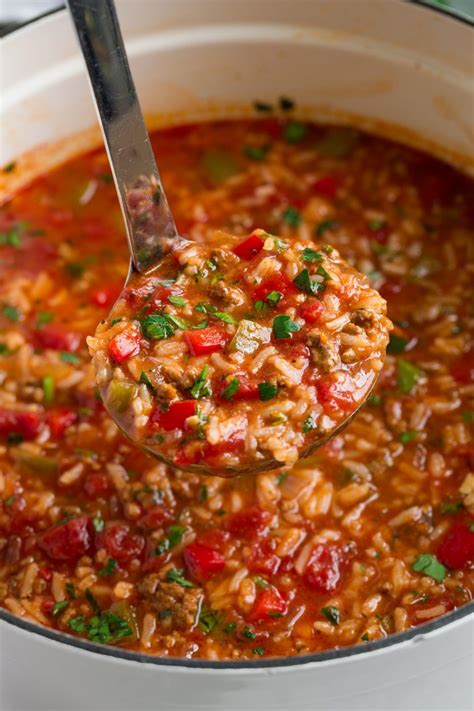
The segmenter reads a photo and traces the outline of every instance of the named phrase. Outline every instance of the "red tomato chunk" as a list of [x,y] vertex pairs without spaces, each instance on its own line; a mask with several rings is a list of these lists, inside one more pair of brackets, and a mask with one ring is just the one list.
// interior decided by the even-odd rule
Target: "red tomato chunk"
[[247,239],[235,246],[232,251],[240,258],[246,260],[250,260],[263,249],[264,241],[257,235],[250,235]]
[[90,519],[86,516],[82,516],[66,523],[55,527],[44,533],[38,538],[38,545],[51,559],[61,561],[73,561],[78,559],[87,553],[91,545],[90,526]]
[[27,439],[33,439],[38,435],[41,429],[42,420],[39,414],[35,412],[22,412],[0,408],[0,436],[7,436],[11,434],[18,434]]
[[342,549],[334,545],[324,544],[318,544],[313,550],[305,569],[303,577],[306,584],[313,590],[320,593],[327,593],[335,591],[338,587],[341,581],[344,567],[346,562],[346,555]]
[[193,356],[198,356],[208,354],[222,350],[228,341],[228,336],[222,329],[215,327],[210,327],[192,331],[185,331],[184,336],[190,351]]
[[458,569],[467,569],[474,561],[474,519],[455,522],[442,539],[438,547],[437,556],[440,561],[449,568]]
[[199,581],[205,581],[225,568],[225,559],[223,555],[214,549],[198,542],[195,542],[188,545],[185,549],[183,555],[184,562],[189,573],[192,577]]
[[113,337],[108,346],[108,352],[111,358],[115,363],[120,364],[139,353],[140,349],[140,343],[141,339],[139,333],[132,331],[125,331]]
[[131,533],[128,525],[124,524],[111,524],[103,531],[96,535],[96,544],[97,548],[105,548],[108,554],[120,564],[126,564],[134,558],[139,557],[145,545],[145,539],[140,535]]
[[194,400],[184,401],[172,402],[167,412],[157,408],[151,416],[150,420],[152,425],[157,425],[161,428],[167,431],[178,429],[184,429],[187,418],[191,417],[196,414],[197,406],[197,402]]
[[269,513],[255,506],[238,512],[232,515],[227,522],[226,527],[233,535],[245,538],[250,538],[258,536],[268,524],[271,517]]
[[65,408],[56,408],[47,412],[47,420],[52,436],[56,439],[61,439],[67,429],[77,421],[77,413],[73,410],[63,407]]
[[79,349],[81,342],[81,338],[80,334],[66,330],[59,325],[47,324],[41,328],[35,331],[35,339],[40,347],[69,352],[74,352]]
[[252,609],[248,618],[249,622],[257,622],[268,621],[274,618],[283,616],[287,610],[287,603],[276,588],[269,588],[261,593],[257,599]]

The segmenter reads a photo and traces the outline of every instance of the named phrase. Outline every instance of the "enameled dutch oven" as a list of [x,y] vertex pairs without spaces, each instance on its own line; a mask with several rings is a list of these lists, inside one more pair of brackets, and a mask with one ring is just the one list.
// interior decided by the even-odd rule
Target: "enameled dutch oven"
[[[468,20],[410,0],[134,0],[119,0],[118,7],[139,92],[152,126],[179,121],[250,115],[253,99],[273,101],[281,95],[294,97],[302,117],[348,122],[427,150],[474,174],[473,97],[474,31]],[[472,603],[433,622],[382,640],[324,653],[275,660],[222,662],[158,658],[94,644],[44,628],[3,611],[0,645],[1,711],[127,711],[213,709],[274,711],[384,709],[470,710],[473,706],[474,607]],[[20,158],[14,180],[17,186],[40,172],[100,142],[82,61],[65,11],[58,11],[22,28],[2,41],[1,164]]]

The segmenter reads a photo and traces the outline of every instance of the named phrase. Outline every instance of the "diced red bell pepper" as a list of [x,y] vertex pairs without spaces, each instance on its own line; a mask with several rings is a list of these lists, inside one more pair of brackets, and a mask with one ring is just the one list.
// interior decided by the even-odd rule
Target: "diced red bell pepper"
[[223,555],[213,548],[208,547],[198,542],[194,542],[185,547],[183,554],[183,559],[186,567],[190,575],[195,579],[200,582],[207,580],[225,568],[225,559]]
[[144,549],[145,544],[145,540],[141,535],[132,533],[127,524],[111,524],[106,527],[104,531],[96,534],[96,544],[97,548],[105,548],[108,554],[120,564],[124,565],[134,558],[138,558]]
[[249,570],[254,573],[258,573],[266,575],[274,575],[279,569],[281,562],[281,558],[276,555],[274,551],[276,546],[275,539],[268,537],[256,543],[252,547],[251,553],[246,563]]
[[51,409],[47,414],[46,419],[52,435],[56,439],[62,438],[67,428],[74,424],[77,419],[77,413],[69,408],[65,407]]
[[226,439],[214,445],[206,444],[202,452],[202,460],[206,461],[208,464],[212,464],[212,459],[216,457],[220,457],[224,454],[237,451],[243,447],[244,439],[244,431],[237,431],[233,433]]
[[40,535],[38,539],[38,547],[52,559],[60,561],[75,561],[88,552],[91,546],[90,525],[90,519],[86,516],[82,516],[57,526]]
[[241,259],[248,260],[252,259],[256,255],[262,250],[264,244],[264,240],[259,236],[255,234],[251,234],[250,236],[240,243],[235,246],[232,251]]
[[318,544],[313,550],[305,569],[303,578],[308,587],[317,592],[322,593],[327,593],[335,591],[340,584],[347,559],[344,550],[335,545],[327,544]]
[[269,621],[277,617],[283,616],[287,611],[287,603],[283,598],[277,589],[272,587],[265,590],[259,595],[247,619],[250,622],[256,622]]
[[233,535],[244,538],[253,538],[258,537],[268,524],[271,517],[270,513],[256,506],[242,510],[230,516],[226,523],[226,527]]
[[151,425],[157,425],[162,429],[169,431],[177,429],[184,429],[187,418],[194,416],[197,410],[197,400],[188,400],[186,401],[179,401],[171,403],[168,410],[164,411],[160,408],[156,408],[150,418]]
[[316,299],[310,299],[298,308],[298,314],[308,323],[312,324],[317,323],[320,319],[325,310],[325,306],[320,300]]
[[35,330],[34,337],[39,347],[62,351],[73,352],[78,350],[81,344],[81,335],[75,332],[66,330],[59,325],[51,324],[46,324],[42,328]]
[[133,356],[137,355],[140,351],[141,338],[139,333],[135,331],[123,331],[115,336],[108,344],[108,354],[115,363],[120,364],[124,362]]
[[325,410],[331,414],[336,414],[341,411],[345,413],[350,411],[354,405],[354,399],[351,392],[343,389],[339,383],[328,378],[322,378],[316,381],[316,388],[319,401]]
[[441,563],[450,568],[457,569],[466,569],[474,563],[474,519],[470,518],[463,520],[459,520],[455,522],[441,540],[437,550],[437,556]]
[[47,582],[50,582],[52,578],[52,572],[49,568],[45,567],[38,569],[38,574],[41,578]]
[[110,482],[108,476],[103,472],[92,472],[85,478],[84,485],[84,490],[88,498],[94,500],[107,494],[110,490]]
[[254,301],[264,301],[273,290],[282,293],[283,297],[277,305],[277,309],[281,305],[285,306],[285,298],[293,294],[297,293],[297,289],[293,282],[284,274],[279,273],[268,277],[254,290],[253,295]]
[[184,336],[189,349],[193,356],[198,356],[208,354],[222,350],[225,346],[229,338],[228,334],[220,328],[216,327],[209,327],[197,330],[185,331]]
[[92,304],[99,307],[111,307],[115,302],[120,294],[122,286],[121,284],[115,283],[96,287],[90,292],[89,300]]
[[335,176],[327,174],[319,178],[314,182],[312,187],[316,193],[325,197],[331,200],[335,198],[339,187],[339,183]]
[[48,598],[44,600],[43,600],[41,604],[41,609],[44,614],[49,615],[51,614],[54,606],[55,602],[53,598]]
[[139,518],[137,522],[138,527],[144,529],[153,530],[161,528],[166,524],[173,520],[173,514],[162,504],[157,504],[146,511],[144,515]]
[[204,532],[199,535],[199,543],[204,546],[222,552],[224,548],[230,537],[230,533],[224,530],[212,528]]
[[464,384],[469,384],[474,383],[474,350],[470,350],[464,354],[451,365],[450,372],[457,382]]
[[224,402],[233,401],[248,400],[259,399],[259,394],[258,383],[249,381],[245,375],[235,375],[239,383],[237,391],[233,394],[231,398],[226,398],[222,396],[224,391],[226,390],[229,384],[230,380],[220,383],[218,393]]
[[11,410],[0,408],[0,437],[15,433],[21,435],[25,439],[33,439],[39,434],[42,424],[42,420],[40,416],[37,412],[32,412]]

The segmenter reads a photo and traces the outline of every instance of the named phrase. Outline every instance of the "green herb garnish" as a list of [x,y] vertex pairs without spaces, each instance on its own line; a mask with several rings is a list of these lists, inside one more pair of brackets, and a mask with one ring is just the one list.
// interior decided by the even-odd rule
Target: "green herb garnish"
[[78,364],[80,361],[80,357],[77,355],[73,353],[62,351],[64,352],[60,352],[59,357],[62,362],[70,364]]
[[266,144],[261,146],[246,146],[243,150],[243,154],[248,158],[252,160],[258,161],[262,161],[266,158],[267,154],[270,149],[270,144]]
[[184,588],[191,588],[195,587],[193,583],[184,577],[184,572],[182,569],[174,568],[169,570],[166,577],[166,582],[174,582],[178,584]]
[[43,397],[43,403],[47,404],[51,403],[54,398],[55,388],[55,381],[53,376],[48,375],[43,377],[42,381]]
[[300,330],[300,326],[296,323],[286,314],[282,314],[274,318],[272,327],[273,331],[273,335],[278,339],[285,339],[293,337],[291,334],[296,332]]
[[303,422],[302,429],[303,433],[307,433],[313,430],[316,426],[316,422],[313,415],[308,415]]
[[159,314],[155,314],[146,317],[140,322],[143,334],[146,338],[154,340],[162,340],[171,337],[175,331],[174,325],[164,316]]
[[289,122],[284,126],[283,131],[283,136],[286,141],[290,143],[297,143],[303,140],[307,133],[307,126],[299,122]]
[[212,631],[219,621],[219,614],[208,609],[204,608],[200,612],[198,625],[202,632],[207,635]]
[[315,230],[316,235],[319,237],[323,236],[325,232],[337,226],[337,221],[334,219],[329,219],[321,221],[316,227]]
[[52,616],[56,618],[57,617],[69,606],[69,601],[65,600],[61,600],[54,603],[54,604],[51,611]]
[[407,444],[409,443],[416,438],[419,433],[417,432],[419,431],[404,431],[399,434],[399,441],[403,444]]
[[171,304],[179,307],[183,307],[187,305],[185,299],[180,296],[174,295],[170,295],[169,297],[168,295],[168,300]]
[[277,396],[278,392],[278,385],[268,382],[262,382],[258,384],[260,400],[265,401],[269,400]]
[[398,389],[404,394],[409,394],[413,389],[419,380],[423,373],[422,373],[421,369],[411,362],[404,359],[399,358],[397,362],[397,379]]
[[299,226],[301,222],[301,215],[299,211],[295,208],[290,206],[283,212],[282,217],[285,222],[290,226],[295,228]]
[[107,577],[112,575],[116,570],[118,566],[117,561],[110,557],[106,564],[98,571],[98,575],[102,577]]
[[390,334],[389,341],[387,348],[387,352],[391,354],[397,354],[401,353],[405,351],[408,344],[408,340],[401,336],[394,334]]
[[438,561],[436,556],[432,554],[420,554],[412,565],[412,569],[416,572],[418,572],[430,577],[439,582],[443,581],[446,575],[446,569],[444,565]]
[[333,606],[322,607],[321,612],[332,625],[337,626],[340,621],[340,613],[337,607]]
[[306,293],[311,294],[316,294],[321,291],[325,290],[325,286],[319,282],[311,279],[309,271],[306,267],[294,278],[293,283],[301,290]]
[[256,638],[256,634],[246,625],[242,628],[242,636],[252,640]]
[[191,396],[195,399],[200,399],[208,397],[212,394],[212,390],[207,378],[209,367],[208,365],[205,365],[197,379],[191,388],[190,391]]
[[53,312],[43,311],[45,312],[39,312],[36,319],[36,326],[39,330],[40,329],[45,325],[49,323],[53,320],[55,316]]
[[273,291],[269,292],[265,299],[267,303],[271,306],[275,306],[280,302],[283,297],[282,293],[278,291]]
[[230,381],[226,388],[222,391],[222,397],[227,400],[230,400],[237,392],[239,388],[240,384],[239,379],[234,377]]
[[167,537],[161,541],[158,545],[154,550],[154,554],[157,556],[160,555],[174,547],[180,543],[186,530],[186,527],[175,525],[171,525],[168,530]]
[[20,317],[20,312],[15,307],[7,305],[6,305],[2,308],[2,312],[4,316],[8,319],[13,322],[15,322],[19,321]]
[[303,260],[309,262],[320,262],[324,259],[324,255],[320,252],[306,247],[303,251],[302,256]]

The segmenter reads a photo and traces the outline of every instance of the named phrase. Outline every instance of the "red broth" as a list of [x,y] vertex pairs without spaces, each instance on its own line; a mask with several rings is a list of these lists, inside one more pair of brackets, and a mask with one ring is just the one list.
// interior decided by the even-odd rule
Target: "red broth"
[[474,590],[473,359],[473,182],[426,155],[353,130],[271,119],[214,123],[175,128],[152,135],[167,191],[181,233],[203,243],[216,228],[244,237],[258,226],[281,237],[332,243],[384,296],[395,327],[378,387],[351,425],[314,456],[293,468],[226,480],[173,471],[142,454],[120,434],[99,400],[85,339],[108,314],[124,282],[129,260],[120,215],[104,152],[90,153],[41,178],[4,207],[0,217],[0,457],[2,508],[0,514],[0,602],[10,611],[80,637],[160,655],[231,659],[301,654],[373,640],[420,625],[470,601]]

